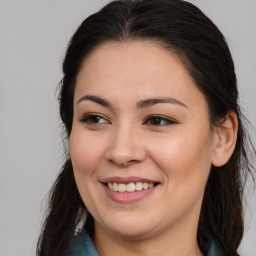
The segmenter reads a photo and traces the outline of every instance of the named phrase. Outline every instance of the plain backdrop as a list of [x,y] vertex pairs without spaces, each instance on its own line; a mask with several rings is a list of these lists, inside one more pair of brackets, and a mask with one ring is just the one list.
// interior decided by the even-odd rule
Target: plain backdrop
[[[0,160],[0,256],[35,256],[35,248],[44,211],[44,199],[58,173],[63,160],[63,149],[61,135],[61,125],[58,115],[56,88],[62,76],[61,66],[67,44],[69,39],[83,19],[100,8],[109,1],[101,0],[64,0],[60,1],[26,0],[0,0],[0,128],[0,145],[1,149]],[[240,101],[245,113],[255,128],[256,126],[256,49],[256,0],[190,0],[204,11],[216,24],[226,37],[234,58],[241,96]],[[246,232],[240,250],[243,256],[256,256],[256,200],[251,187],[248,185],[248,205],[246,209]],[[253,142],[255,146],[255,132],[252,131]]]

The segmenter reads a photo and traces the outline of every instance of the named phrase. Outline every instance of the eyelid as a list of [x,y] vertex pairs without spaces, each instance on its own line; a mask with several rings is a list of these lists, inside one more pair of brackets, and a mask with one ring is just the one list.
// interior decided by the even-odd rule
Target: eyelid
[[[89,125],[96,125],[105,124],[109,124],[110,122],[107,118],[102,115],[98,113],[87,113],[83,115],[82,116],[79,120],[81,123],[85,123]],[[92,123],[86,121],[91,118],[96,118],[94,117],[98,117],[105,120],[107,122],[101,123]]]
[[149,118],[158,118],[165,121],[167,123],[165,124],[160,124],[156,125],[158,124],[152,125],[154,124],[148,124],[151,126],[164,126],[173,125],[178,123],[178,121],[172,118],[157,114],[153,114],[155,115],[150,115],[146,117],[143,123],[143,124],[147,124],[145,123],[151,119]]

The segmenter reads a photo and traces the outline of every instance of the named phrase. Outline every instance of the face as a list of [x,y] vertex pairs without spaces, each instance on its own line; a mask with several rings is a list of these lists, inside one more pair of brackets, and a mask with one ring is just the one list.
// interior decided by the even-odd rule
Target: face
[[196,229],[205,187],[210,170],[214,146],[212,132],[209,121],[208,107],[204,97],[195,85],[187,71],[176,56],[154,43],[145,41],[122,43],[107,43],[98,47],[86,57],[77,77],[74,99],[74,112],[73,123],[70,139],[70,153],[78,189],[87,208],[94,218],[96,231],[127,237],[147,237],[184,229]]

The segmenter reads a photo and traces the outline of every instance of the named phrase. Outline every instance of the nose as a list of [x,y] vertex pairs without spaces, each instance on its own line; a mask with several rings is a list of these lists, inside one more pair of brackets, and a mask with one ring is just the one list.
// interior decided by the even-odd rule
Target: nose
[[144,160],[146,156],[146,152],[143,143],[141,134],[138,128],[130,125],[126,125],[113,130],[106,153],[106,158],[111,162],[119,166],[123,167],[128,166],[133,163],[138,163]]

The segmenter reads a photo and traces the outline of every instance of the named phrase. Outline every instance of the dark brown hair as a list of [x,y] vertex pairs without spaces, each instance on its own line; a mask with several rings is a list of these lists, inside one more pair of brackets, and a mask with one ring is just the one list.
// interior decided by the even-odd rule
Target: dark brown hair
[[[206,254],[209,239],[216,239],[221,244],[226,255],[232,256],[239,255],[237,249],[242,239],[244,226],[243,221],[243,211],[242,202],[246,176],[252,168],[247,152],[255,152],[250,142],[243,124],[244,120],[238,105],[238,94],[236,77],[233,61],[225,39],[222,34],[210,19],[203,14],[199,9],[190,3],[180,0],[121,0],[111,2],[98,12],[90,16],[82,22],[70,41],[63,64],[63,78],[60,84],[59,102],[60,106],[60,115],[63,122],[67,136],[71,134],[73,114],[73,100],[76,78],[83,59],[94,49],[106,41],[148,40],[158,42],[165,48],[177,54],[189,72],[195,83],[208,102],[211,124],[216,126],[232,109],[236,114],[239,122],[237,142],[234,152],[227,164],[221,167],[212,167],[206,188],[202,206],[198,231],[198,241],[200,249]],[[75,183],[71,161],[68,156],[59,176],[54,184],[50,193],[48,213],[38,243],[37,256],[57,256],[65,255],[79,223],[83,222],[89,234],[93,232],[93,218],[87,211],[81,199]]]

